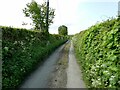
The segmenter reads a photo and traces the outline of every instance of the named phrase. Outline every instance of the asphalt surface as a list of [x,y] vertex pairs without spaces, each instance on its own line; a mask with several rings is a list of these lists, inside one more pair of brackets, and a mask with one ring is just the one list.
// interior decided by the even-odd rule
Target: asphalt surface
[[85,88],[85,85],[82,79],[82,76],[81,71],[76,61],[76,59],[74,53],[73,43],[71,41],[71,44],[69,52],[69,60],[67,72],[67,88]]
[[51,77],[51,75],[55,68],[56,63],[59,58],[60,53],[64,46],[63,44],[62,46],[57,49],[51,56],[50,54],[50,58],[49,56],[47,60],[45,60],[45,61],[42,66],[41,66],[34,72],[29,76],[21,86],[20,88],[47,88],[48,86],[49,81]]
[[[58,49],[48,57],[48,59],[46,59],[44,63],[38,67],[38,69],[33,72],[29,77],[28,75],[28,79],[27,77],[25,81],[21,86],[20,89],[27,88],[49,88],[49,84],[52,77],[56,68],[56,67],[58,60],[60,60],[63,47],[64,49],[65,44],[61,46]],[[82,79],[82,75],[78,64],[77,65],[76,59],[74,54],[74,50],[72,42],[71,41],[71,45],[69,51],[68,66],[66,69],[66,73],[67,73],[66,77],[67,77],[65,88],[85,88],[85,85]],[[60,78],[62,78],[62,76],[58,77]],[[61,81],[63,79],[59,80]],[[64,79],[63,82],[64,84]],[[58,86],[61,87],[63,86]]]

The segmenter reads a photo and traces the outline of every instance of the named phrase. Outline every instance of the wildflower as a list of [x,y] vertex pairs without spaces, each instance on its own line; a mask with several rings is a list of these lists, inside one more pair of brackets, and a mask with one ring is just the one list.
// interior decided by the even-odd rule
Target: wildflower
[[8,47],[4,47],[5,51],[8,51],[9,48]]

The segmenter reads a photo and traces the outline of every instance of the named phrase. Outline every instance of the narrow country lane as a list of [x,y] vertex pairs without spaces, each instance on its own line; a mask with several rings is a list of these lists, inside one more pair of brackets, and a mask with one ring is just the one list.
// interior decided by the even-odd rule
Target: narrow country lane
[[21,86],[20,89],[25,88],[85,88],[85,85],[83,81],[82,82],[82,77],[80,69],[76,61],[75,55],[74,54],[74,50],[72,42],[69,41],[67,42],[56,50],[51,56],[50,55],[46,61],[45,59],[45,62],[35,71],[29,76]]
[[65,44],[63,45],[56,50],[50,57],[49,56],[47,60],[45,60],[45,61],[42,66],[41,66],[27,78],[23,84],[22,86],[21,84],[21,88],[47,88],[48,87],[47,83],[48,85],[49,79],[52,77],[50,77],[55,68],[56,63],[59,58],[60,53],[63,48]]
[[74,53],[73,43],[71,41],[71,44],[69,52],[69,59],[67,73],[67,88],[85,88],[85,85],[82,79],[82,75],[79,67],[76,61],[76,59]]

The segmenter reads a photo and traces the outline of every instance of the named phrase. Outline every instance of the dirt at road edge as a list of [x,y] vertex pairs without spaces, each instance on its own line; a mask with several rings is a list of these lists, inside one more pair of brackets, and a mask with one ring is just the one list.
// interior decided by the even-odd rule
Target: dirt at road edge
[[49,83],[48,82],[48,87],[51,88],[66,88],[67,80],[67,74],[66,70],[68,66],[68,58],[70,45],[70,41],[69,41],[65,44],[64,48],[63,48],[58,61],[56,67],[56,68],[51,76],[51,79]]

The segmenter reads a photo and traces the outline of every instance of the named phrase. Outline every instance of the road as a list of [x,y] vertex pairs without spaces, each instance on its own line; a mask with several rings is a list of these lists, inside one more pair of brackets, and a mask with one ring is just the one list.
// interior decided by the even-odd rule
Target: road
[[57,49],[50,57],[47,58],[49,59],[46,59],[42,66],[41,66],[27,78],[23,84],[22,86],[21,84],[21,88],[47,88],[48,87],[47,83],[48,85],[49,79],[52,77],[50,77],[55,68],[56,63],[59,58],[60,53],[64,46],[63,44],[62,46]]
[[[66,42],[68,43],[66,43],[58,48],[55,52],[50,55],[40,67],[29,76],[21,86],[20,88],[52,88],[50,87],[59,88],[85,88],[84,82],[82,80],[81,72],[77,63],[76,64],[76,60],[74,54],[74,49],[72,43]],[[71,44],[71,45],[68,51],[70,52],[67,52],[69,57],[67,58],[68,62],[67,61],[67,67],[62,66],[64,65],[59,64],[57,64],[64,61],[60,59],[63,57],[65,57],[64,54],[65,52],[66,54],[66,50],[64,50],[64,49],[67,44]],[[49,86],[49,85],[53,85],[54,86]],[[57,71],[56,69],[57,66]],[[66,65],[65,63],[64,66],[65,65]],[[54,79],[55,77],[55,81]],[[62,75],[59,75],[60,74]]]
[[74,53],[73,43],[72,42],[70,47],[69,54],[69,59],[67,73],[67,88],[85,88],[85,85],[82,79],[82,76],[81,71],[76,61],[76,59]]

